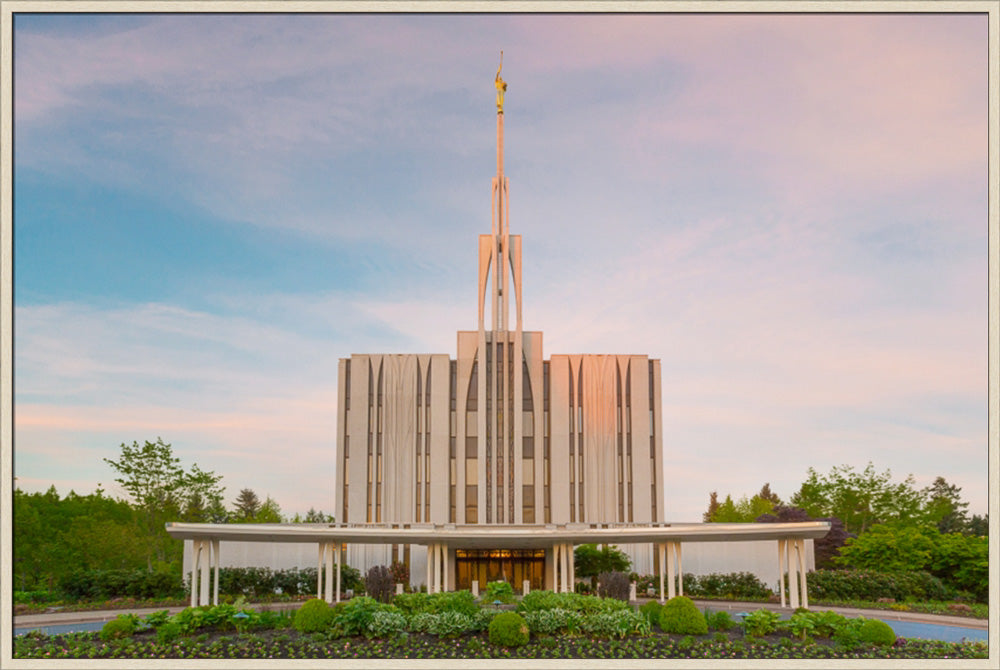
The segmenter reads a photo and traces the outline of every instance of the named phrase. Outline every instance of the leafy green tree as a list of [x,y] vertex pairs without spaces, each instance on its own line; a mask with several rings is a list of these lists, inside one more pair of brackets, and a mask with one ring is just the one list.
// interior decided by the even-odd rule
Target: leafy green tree
[[598,575],[603,572],[628,572],[631,567],[631,561],[628,556],[614,545],[602,545],[599,550],[596,544],[584,544],[576,547],[574,551],[574,561],[575,573],[582,577],[591,577],[592,587],[596,589]]
[[834,466],[828,475],[820,475],[812,468],[808,468],[808,478],[791,498],[791,505],[804,509],[811,517],[835,517],[841,519],[850,533],[862,533],[874,524],[884,522],[921,523],[925,517],[924,508],[925,494],[917,489],[911,474],[902,482],[893,484],[890,470],[877,473],[870,461],[863,472],[857,472],[849,465]]
[[835,563],[848,567],[886,572],[919,571],[929,565],[935,544],[936,529],[900,524],[877,524],[855,538],[849,538],[840,550],[840,556],[834,559]]
[[712,521],[712,517],[716,514],[719,508],[718,495],[717,491],[712,491],[710,494],[710,498],[707,511],[703,515],[703,521],[708,522]]
[[261,505],[257,514],[253,519],[253,523],[281,523],[283,520],[279,504],[268,495],[265,500]]
[[165,532],[165,522],[180,519],[186,505],[193,513],[198,510],[198,498],[206,502],[221,497],[223,489],[217,484],[222,477],[210,472],[201,471],[195,463],[190,474],[181,467],[179,458],[174,456],[171,446],[158,437],[156,443],[147,441],[141,447],[136,441],[131,445],[121,443],[121,455],[118,460],[104,459],[120,476],[114,479],[129,495],[141,516],[147,554],[147,569],[153,569],[154,562],[169,563],[180,561],[182,546]]
[[984,516],[973,515],[970,520],[966,532],[971,535],[984,537],[988,536],[989,527],[988,514]]
[[989,549],[987,537],[983,537],[958,533],[947,533],[936,536],[928,567],[930,572],[955,588],[972,593],[979,600],[983,602],[988,600]]
[[962,502],[960,494],[961,488],[957,486],[948,484],[944,477],[938,476],[931,485],[923,490],[926,500],[925,509],[928,521],[936,526],[940,533],[964,532],[967,528],[969,521],[967,515],[968,502]]
[[[714,511],[706,512],[706,521],[720,523],[742,523],[751,522],[759,516],[769,513],[775,508],[771,498],[762,498],[759,494],[749,498],[743,496],[735,503],[729,494],[721,504],[717,504]],[[773,497],[768,487],[764,492]]]

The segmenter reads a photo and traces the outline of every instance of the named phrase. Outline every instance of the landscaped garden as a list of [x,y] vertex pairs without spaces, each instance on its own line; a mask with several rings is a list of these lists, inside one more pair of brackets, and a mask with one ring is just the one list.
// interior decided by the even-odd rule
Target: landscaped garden
[[675,597],[662,606],[653,600],[638,608],[619,598],[536,590],[517,600],[506,583],[491,583],[480,600],[467,591],[435,594],[413,593],[383,596],[384,602],[362,595],[332,606],[319,599],[310,599],[294,610],[249,609],[240,597],[233,603],[185,609],[171,616],[166,610],[142,617],[126,613],[107,623],[101,632],[49,636],[33,633],[15,638],[14,657],[21,658],[665,658],[840,658],[987,658],[988,650],[984,643],[960,644],[898,639],[886,623],[873,619],[848,619],[833,612],[799,610],[786,622],[767,609],[752,610],[740,622],[724,611],[700,610],[688,597]]

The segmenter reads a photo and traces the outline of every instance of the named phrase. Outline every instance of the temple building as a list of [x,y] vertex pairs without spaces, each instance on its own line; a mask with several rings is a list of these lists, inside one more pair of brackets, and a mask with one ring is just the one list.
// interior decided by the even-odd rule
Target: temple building
[[[542,332],[522,329],[522,239],[509,231],[508,179],[504,173],[504,93],[506,86],[497,71],[497,169],[492,181],[491,233],[478,236],[478,328],[457,333],[457,358],[442,354],[355,354],[339,362],[336,518],[347,523],[406,525],[423,523],[492,526],[540,526],[555,524],[646,524],[665,521],[659,360],[635,354],[556,354],[544,359]],[[527,578],[535,589],[544,586],[544,565],[554,559],[553,550],[476,549],[448,544],[444,560],[453,565],[451,588],[469,588],[472,580],[512,578],[517,587]],[[412,567],[421,562],[405,545],[356,545],[347,560],[358,567],[402,561]],[[651,546],[626,547],[636,571],[653,572],[654,562]]]
[[497,96],[497,170],[493,180],[491,230],[478,239],[478,329],[457,332],[457,354],[354,354],[339,361],[334,523],[232,524],[167,523],[168,534],[185,541],[184,572],[191,577],[191,605],[218,602],[219,566],[266,566],[276,569],[317,565],[317,596],[332,602],[341,600],[341,567],[345,562],[362,571],[397,561],[409,566],[411,586],[433,592],[469,589],[475,593],[490,581],[504,580],[520,593],[537,589],[572,591],[575,585],[574,546],[587,543],[616,545],[631,557],[633,572],[659,575],[659,600],[683,593],[683,570],[699,574],[750,571],[777,589],[792,607],[807,606],[806,573],[813,565],[812,540],[829,532],[829,522],[775,523],[677,523],[666,518],[660,360],[634,354],[554,354],[544,359],[542,332],[522,329],[522,237],[509,233],[508,180],[504,173],[504,84],[498,69],[495,81]]

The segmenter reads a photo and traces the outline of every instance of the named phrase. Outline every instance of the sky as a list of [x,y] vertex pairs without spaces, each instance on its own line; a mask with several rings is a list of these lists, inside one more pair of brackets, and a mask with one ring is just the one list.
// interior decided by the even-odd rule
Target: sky
[[221,474],[229,505],[243,487],[276,500],[285,514],[334,510],[337,360],[355,353],[456,353],[456,331],[476,329],[477,237],[490,229],[490,182],[495,170],[495,76],[502,48],[511,233],[523,235],[524,329],[544,331],[544,353],[638,353],[661,359],[667,521],[700,521],[712,490],[738,499],[765,484],[787,501],[812,469],[872,466],[922,487],[943,475],[979,515],[988,508],[987,358],[988,124],[986,15],[503,15],[375,15],[21,14],[14,21],[14,476],[20,489],[123,493],[104,458],[117,459],[120,444],[164,439],[183,463]]

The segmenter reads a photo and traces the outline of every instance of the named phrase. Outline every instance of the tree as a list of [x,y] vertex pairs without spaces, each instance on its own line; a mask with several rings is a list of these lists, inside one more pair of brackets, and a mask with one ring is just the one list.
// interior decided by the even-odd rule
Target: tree
[[837,564],[854,568],[886,572],[920,571],[925,568],[930,562],[936,540],[939,535],[935,529],[897,523],[886,523],[873,526],[855,538],[850,538],[840,550],[840,556],[833,560]]
[[262,507],[259,499],[253,489],[245,488],[240,491],[239,495],[234,503],[234,520],[238,522],[251,522],[257,515]]
[[856,472],[850,465],[834,466],[828,475],[820,475],[812,468],[808,468],[808,476],[798,492],[791,497],[791,504],[803,509],[814,518],[832,516],[842,520],[849,532],[861,533],[876,523],[895,521],[907,523],[919,523],[923,520],[925,495],[914,487],[914,479],[910,474],[902,483],[892,484],[890,471],[876,472],[870,461],[863,472]]
[[576,547],[574,551],[574,565],[575,573],[582,577],[591,577],[592,587],[596,589],[598,575],[603,572],[628,572],[631,567],[631,561],[626,554],[613,545],[603,545],[599,550],[596,544],[584,544]]
[[719,508],[718,496],[717,491],[712,491],[710,494],[710,499],[707,511],[703,514],[703,521],[708,522],[712,521],[712,517],[716,514]]
[[846,531],[844,525],[841,520],[834,517],[820,518],[816,519],[810,516],[801,508],[783,505],[777,505],[770,513],[754,518],[757,523],[769,523],[778,522],[782,523],[816,521],[828,521],[831,526],[830,531],[823,537],[814,540],[814,548],[815,564],[817,569],[831,568],[835,566],[833,559],[839,555],[839,550],[850,536]]
[[147,441],[140,447],[136,441],[131,446],[124,443],[120,445],[121,455],[118,460],[104,459],[120,476],[114,479],[128,493],[141,515],[147,551],[147,568],[152,570],[154,560],[165,562],[180,560],[182,545],[165,533],[165,522],[180,519],[186,506],[194,513],[204,506],[204,501],[210,502],[216,498],[221,499],[223,488],[218,485],[221,476],[200,470],[195,463],[190,474],[181,467],[179,458],[174,456],[171,446],[158,437],[156,443]]
[[936,526],[940,533],[964,532],[967,528],[969,523],[966,510],[970,504],[961,500],[960,494],[961,488],[957,486],[948,484],[944,477],[938,476],[931,486],[925,488],[923,492],[927,500],[925,508],[928,521]]
[[988,514],[984,516],[973,515],[968,524],[966,532],[971,535],[984,537],[988,536],[989,527]]
[[269,496],[267,496],[263,504],[261,504],[260,509],[252,522],[259,523],[281,523],[283,519],[278,503]]
[[762,500],[770,501],[774,507],[782,504],[781,499],[774,493],[770,490],[769,482],[766,482],[762,487],[756,497]]
[[[744,523],[753,521],[756,517],[771,512],[775,503],[771,500],[777,498],[769,489],[767,483],[761,492],[768,494],[767,498],[756,495],[751,498],[744,496],[734,503],[731,496],[727,495],[724,501],[719,505],[717,497],[710,500],[710,509],[705,515],[705,520],[709,522],[726,523]],[[712,502],[716,504],[712,510]]]

